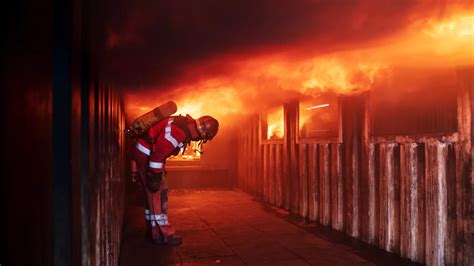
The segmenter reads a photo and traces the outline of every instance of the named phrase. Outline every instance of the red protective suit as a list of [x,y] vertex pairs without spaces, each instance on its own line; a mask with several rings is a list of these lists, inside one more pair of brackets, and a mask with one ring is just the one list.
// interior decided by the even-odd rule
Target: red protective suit
[[164,175],[158,191],[154,192],[149,190],[147,186],[147,172],[157,173],[164,172],[166,159],[172,155],[176,155],[179,151],[190,139],[186,135],[183,129],[174,124],[174,116],[161,121],[148,130],[149,139],[140,138],[135,142],[135,146],[133,150],[133,156],[136,163],[141,183],[146,194],[147,206],[145,213],[145,217],[147,221],[147,225],[152,235],[153,240],[159,239],[161,235],[164,242],[167,242],[167,238],[175,232],[169,224],[167,215],[168,193],[168,189]]

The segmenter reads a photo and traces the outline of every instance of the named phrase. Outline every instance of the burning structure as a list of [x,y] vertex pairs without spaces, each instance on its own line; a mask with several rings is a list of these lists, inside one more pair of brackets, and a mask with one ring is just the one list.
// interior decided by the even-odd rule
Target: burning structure
[[[296,101],[285,103],[285,135],[279,142],[269,143],[264,138],[265,133],[260,125],[260,116],[249,117],[239,138],[239,156],[238,177],[239,187],[269,202],[307,219],[333,228],[386,250],[414,260],[432,265],[447,264],[461,264],[469,256],[468,245],[462,245],[469,238],[465,230],[470,221],[472,159],[471,130],[470,105],[472,101],[469,91],[472,86],[473,69],[457,69],[458,81],[446,98],[452,98],[447,105],[426,106],[417,99],[418,106],[407,114],[409,95],[401,95],[402,101],[392,106],[379,106],[377,92],[369,92],[348,96],[339,96],[334,117],[329,109],[326,115],[334,119],[329,123],[323,120],[320,128],[307,119],[301,119],[311,108]],[[314,108],[329,107],[317,104]],[[425,108],[431,111],[419,114]],[[316,128],[312,134],[307,132],[312,128]]]
[[[220,120],[220,134],[204,148],[204,157],[194,142],[183,154],[168,160],[170,185],[175,188],[216,187],[237,188],[308,221],[325,226],[410,260],[431,265],[472,265],[474,260],[473,217],[473,171],[474,7],[471,1],[400,1],[389,3],[374,0],[354,1],[221,1],[146,1],[73,1],[47,1],[44,6],[21,0],[7,12],[6,51],[4,75],[9,93],[3,92],[5,121],[9,125],[28,120],[28,131],[37,132],[36,139],[23,132],[8,133],[4,139],[23,139],[21,146],[5,141],[6,161],[9,176],[21,176],[4,182],[6,200],[26,207],[33,200],[43,212],[19,213],[8,204],[7,228],[18,226],[28,228],[15,235],[11,229],[6,234],[8,240],[31,237],[31,247],[40,246],[31,258],[49,266],[53,260],[97,265],[118,263],[126,180],[126,143],[122,131],[136,117],[169,100],[176,101],[179,114],[197,117],[208,114]],[[20,160],[23,149],[45,155],[31,166],[42,173],[32,177]],[[39,191],[30,187],[26,196],[15,193],[27,181],[37,184]],[[16,255],[24,248],[19,241],[12,241],[7,252]]]
[[[407,30],[395,33],[370,46],[337,52],[305,56],[300,51],[281,55],[267,55],[232,63],[236,70],[219,75],[205,76],[194,85],[179,85],[173,90],[183,93],[186,100],[193,99],[203,105],[203,109],[218,116],[227,115],[224,124],[236,119],[243,125],[236,129],[238,142],[235,149],[237,153],[237,183],[239,188],[311,221],[328,226],[383,249],[415,261],[432,265],[451,264],[466,264],[471,257],[472,199],[472,91],[474,79],[473,65],[474,17],[466,10],[450,10],[445,16],[420,18],[411,22]],[[243,117],[235,118],[235,113],[245,112]]]

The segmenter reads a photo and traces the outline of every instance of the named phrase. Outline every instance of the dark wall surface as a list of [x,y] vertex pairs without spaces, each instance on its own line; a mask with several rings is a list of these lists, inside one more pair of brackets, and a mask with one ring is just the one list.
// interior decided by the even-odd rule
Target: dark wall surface
[[[295,137],[297,119],[296,104],[285,105],[286,139],[275,142],[262,141],[258,116],[249,117],[240,133],[238,149],[238,187],[268,202],[315,223],[343,232],[354,238],[413,261],[433,265],[472,265],[474,260],[472,230],[473,226],[472,209],[473,184],[472,177],[472,98],[474,94],[473,68],[457,69],[457,85],[451,89],[449,98],[456,98],[456,133],[425,135],[417,138],[411,135],[381,136],[373,134],[370,121],[372,117],[368,108],[371,94],[354,95],[341,97],[339,117],[341,137],[334,139],[299,139]],[[425,114],[429,120],[431,115],[444,121],[444,117],[439,117],[436,112]]]
[[99,2],[95,3],[93,9],[88,1],[26,1],[9,1],[2,9],[1,76],[2,151],[2,201],[3,208],[1,236],[2,242],[0,265],[102,265],[117,264],[123,210],[124,146],[123,132],[125,117],[120,93],[100,77],[100,45],[103,41],[103,33],[99,18],[102,10]]
[[38,265],[51,265],[52,261],[52,163],[52,54],[53,30],[52,1],[26,1],[22,3],[11,1],[2,10],[2,17],[7,20],[1,25],[6,28],[2,33],[2,83],[1,88],[2,128],[7,130],[2,130],[2,193],[4,209],[2,232],[2,242],[6,241],[0,263],[6,265],[26,265],[33,262]]

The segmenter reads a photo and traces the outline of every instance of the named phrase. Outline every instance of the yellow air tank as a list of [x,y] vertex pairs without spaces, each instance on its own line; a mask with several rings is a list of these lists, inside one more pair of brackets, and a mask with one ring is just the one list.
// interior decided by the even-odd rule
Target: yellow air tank
[[155,108],[151,111],[139,117],[134,120],[131,127],[125,130],[125,134],[129,137],[139,137],[141,134],[160,121],[172,115],[177,112],[177,107],[176,103],[172,101],[168,101]]

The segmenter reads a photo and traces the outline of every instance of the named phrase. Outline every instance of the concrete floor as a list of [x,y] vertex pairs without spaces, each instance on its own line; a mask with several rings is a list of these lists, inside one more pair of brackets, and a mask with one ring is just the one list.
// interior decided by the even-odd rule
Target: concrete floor
[[128,195],[125,216],[123,238],[120,262],[123,266],[148,265],[322,265],[410,265],[407,261],[385,252],[372,248],[332,230],[293,218],[284,211],[279,210],[254,199],[246,193],[230,190],[179,190],[170,192],[170,222],[178,233],[185,239],[180,247],[155,246],[146,239],[141,196],[136,192]]

